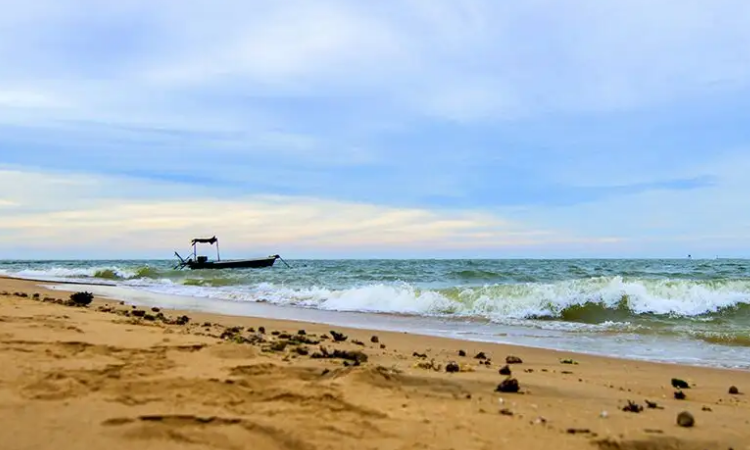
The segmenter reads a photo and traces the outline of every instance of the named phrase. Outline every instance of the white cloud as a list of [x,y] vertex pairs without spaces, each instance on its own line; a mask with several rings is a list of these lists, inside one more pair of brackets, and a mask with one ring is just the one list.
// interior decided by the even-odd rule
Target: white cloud
[[[10,192],[7,203],[22,205],[23,209],[0,210],[0,240],[4,245],[22,249],[44,249],[54,255],[67,255],[77,252],[100,254],[104,248],[115,254],[131,253],[134,248],[149,255],[165,253],[185,245],[192,237],[216,234],[235,251],[259,251],[274,252],[281,248],[291,252],[354,254],[364,251],[390,251],[407,255],[411,252],[426,252],[436,254],[450,250],[483,251],[580,243],[608,243],[611,239],[583,238],[505,220],[490,214],[476,211],[445,211],[416,208],[397,208],[377,205],[299,197],[257,195],[229,198],[207,195],[194,199],[190,195],[159,198],[158,192],[166,184],[156,185],[141,181],[118,178],[83,179],[75,174],[49,174],[38,172],[0,172],[0,192]],[[152,193],[151,198],[125,197],[123,193],[133,194],[140,191]]]

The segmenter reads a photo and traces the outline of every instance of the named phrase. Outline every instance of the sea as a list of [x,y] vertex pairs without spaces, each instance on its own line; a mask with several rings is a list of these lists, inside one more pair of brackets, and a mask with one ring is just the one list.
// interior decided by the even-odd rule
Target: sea
[[127,299],[130,303],[228,314],[320,322],[340,326],[404,332],[486,342],[496,342],[635,359],[729,368],[750,369],[750,260],[719,259],[631,260],[604,259],[538,260],[435,260],[289,260],[289,268],[280,261],[268,269],[176,270],[171,260],[53,261],[0,261],[0,275],[47,281],[48,286],[61,289],[57,282],[79,282],[98,295]]

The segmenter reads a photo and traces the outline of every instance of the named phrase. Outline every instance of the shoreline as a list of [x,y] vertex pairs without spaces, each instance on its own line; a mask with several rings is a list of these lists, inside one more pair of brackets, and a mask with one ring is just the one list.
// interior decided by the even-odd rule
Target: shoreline
[[[635,361],[750,371],[750,349],[743,347],[725,346],[675,337],[623,333],[620,337],[629,336],[637,338],[639,342],[632,342],[624,339],[614,345],[608,341],[609,337],[594,333],[575,333],[565,330],[555,330],[430,316],[356,311],[333,311],[315,308],[308,308],[261,302],[235,302],[227,299],[195,297],[153,292],[149,290],[115,283],[99,283],[46,280],[30,280],[19,278],[7,278],[22,281],[29,281],[64,290],[67,285],[86,287],[97,295],[130,302],[142,306],[167,306],[173,310],[194,313],[220,314],[230,317],[252,317],[283,321],[291,321],[382,332],[406,332],[417,335],[475,342],[496,344]],[[576,341],[579,336],[591,336],[591,350],[583,350],[580,340]],[[665,349],[669,356],[654,353],[651,347]],[[482,334],[475,331],[483,328],[491,330]],[[702,355],[714,359],[699,359],[695,357]],[[650,338],[651,346],[647,345]]]
[[[64,306],[68,292],[46,289],[31,281],[0,279],[0,310],[0,401],[0,419],[13,422],[0,435],[13,448],[61,448],[67,450],[99,447],[117,450],[141,446],[147,449],[177,449],[189,442],[198,449],[232,448],[289,449],[352,448],[364,439],[371,448],[483,449],[500,447],[577,449],[587,445],[602,449],[747,448],[750,407],[747,396],[728,394],[730,384],[750,392],[750,372],[629,360],[509,345],[469,341],[396,332],[378,332],[319,324],[128,306],[117,300],[97,299],[88,307]],[[672,377],[689,382],[686,401],[673,398]],[[696,425],[690,429],[678,426],[675,417],[684,410],[693,415]],[[511,377],[519,382],[519,393],[495,391]],[[507,364],[512,376],[498,374],[510,355],[523,359],[521,364]],[[630,400],[644,408],[636,413],[621,410]],[[346,341],[334,342],[332,329],[347,335]],[[447,372],[448,365],[455,362],[458,373]],[[646,400],[659,404],[654,408],[647,407]]]

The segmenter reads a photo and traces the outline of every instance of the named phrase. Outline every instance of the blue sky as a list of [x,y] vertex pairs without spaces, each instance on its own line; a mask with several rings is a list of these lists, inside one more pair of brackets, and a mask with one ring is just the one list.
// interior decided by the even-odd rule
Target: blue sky
[[219,234],[229,254],[280,253],[293,257],[611,257],[750,256],[750,46],[750,4],[742,0],[680,1],[611,0],[606,2],[534,0],[528,2],[411,0],[395,1],[148,1],[39,0],[29,3],[0,1],[0,246],[4,257],[167,257],[194,236]]

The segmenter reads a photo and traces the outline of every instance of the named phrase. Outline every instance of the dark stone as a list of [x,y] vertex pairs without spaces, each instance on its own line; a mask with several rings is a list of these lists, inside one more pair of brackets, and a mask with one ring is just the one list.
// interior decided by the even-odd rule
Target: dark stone
[[737,387],[735,386],[731,386],[728,391],[729,394],[734,395],[738,395],[739,393],[739,391]]
[[70,295],[70,301],[77,306],[86,306],[92,303],[94,297],[92,293],[86,292],[77,292]]
[[645,402],[648,408],[651,409],[665,409],[659,405],[655,402],[652,402],[648,400],[645,400]]
[[379,337],[374,335],[374,336],[371,337],[370,342],[373,343],[379,343]]
[[695,423],[695,420],[692,414],[686,411],[682,411],[684,412],[679,413],[676,420],[678,425],[682,427],[693,427]]
[[277,335],[279,339],[284,339],[288,340],[293,338],[292,337],[290,334],[286,333],[281,333]]
[[130,313],[135,317],[144,317],[146,313],[144,310],[134,310]]
[[414,351],[412,356],[415,357],[424,359],[427,358],[427,354],[415,352]]
[[35,300],[39,300],[40,298],[40,294],[36,293],[35,292],[32,296],[33,299]]
[[307,334],[306,331],[307,330],[301,329],[299,330],[298,330],[297,334],[301,336],[305,336]]
[[265,334],[266,332],[265,327],[262,326],[258,328],[258,330],[261,334]]
[[333,330],[331,330],[330,333],[333,338],[335,342],[342,342],[347,340],[348,336]]
[[506,357],[506,363],[509,364],[520,364],[524,362],[519,357],[510,355]]
[[204,322],[203,325],[203,327],[211,327],[212,325],[212,323],[210,322]]
[[672,378],[671,381],[671,385],[676,388],[681,389],[689,389],[690,387],[688,383],[683,380],[676,378]]
[[569,434],[589,434],[591,433],[590,429],[580,428],[569,428],[565,431]]
[[278,340],[280,341],[275,341],[270,344],[269,349],[273,351],[280,352],[284,351],[289,343],[288,341],[284,340]]
[[636,403],[629,400],[628,401],[627,405],[622,408],[622,410],[626,412],[639,413],[643,411],[643,407],[640,405]]
[[381,349],[385,349],[386,347],[386,345],[381,343],[380,346]]
[[504,408],[499,411],[500,414],[506,416],[513,416],[514,414],[510,409]]
[[513,373],[508,365],[506,365],[499,369],[499,374],[502,375],[509,376]]
[[515,378],[511,378],[509,377],[498,385],[496,389],[497,392],[516,393],[520,391],[520,386],[518,382]]
[[474,358],[477,359],[484,360],[488,359],[487,358],[484,352],[480,352],[476,354]]
[[301,346],[299,346],[294,349],[294,350],[296,353],[302,356],[306,356],[309,354],[309,350],[307,347]]
[[182,315],[175,320],[175,323],[178,325],[185,325],[189,323],[190,319],[188,316],[184,315]]
[[274,336],[278,336],[280,333],[279,331],[275,330],[270,333]]
[[710,407],[706,406],[705,405],[702,409],[702,411],[707,412],[712,412],[712,409]]
[[527,373],[533,373],[534,371],[534,369],[530,368],[526,369],[524,369],[524,372]]
[[452,361],[446,365],[446,372],[451,373],[461,372],[460,371],[460,367],[456,362]]
[[155,321],[156,319],[157,318],[153,315],[149,314],[144,314],[143,319],[149,321]]
[[365,343],[361,341],[357,340],[352,340],[351,342],[356,345],[361,346],[365,346]]
[[458,352],[458,356],[463,357],[467,356],[466,355],[466,352],[463,350],[459,350]]
[[326,368],[326,370],[325,368],[321,374],[321,376],[324,376],[328,374],[329,372],[330,374],[330,370]]
[[686,394],[680,390],[678,390],[674,392],[674,398],[678,400],[685,400],[686,398]]
[[158,313],[160,310],[160,308],[156,307],[152,307],[151,310],[153,312]]
[[312,354],[310,358],[317,359],[331,359],[335,358],[354,361],[357,365],[368,361],[368,357],[363,351],[349,351],[337,349],[331,352],[323,346],[320,346],[319,351]]

